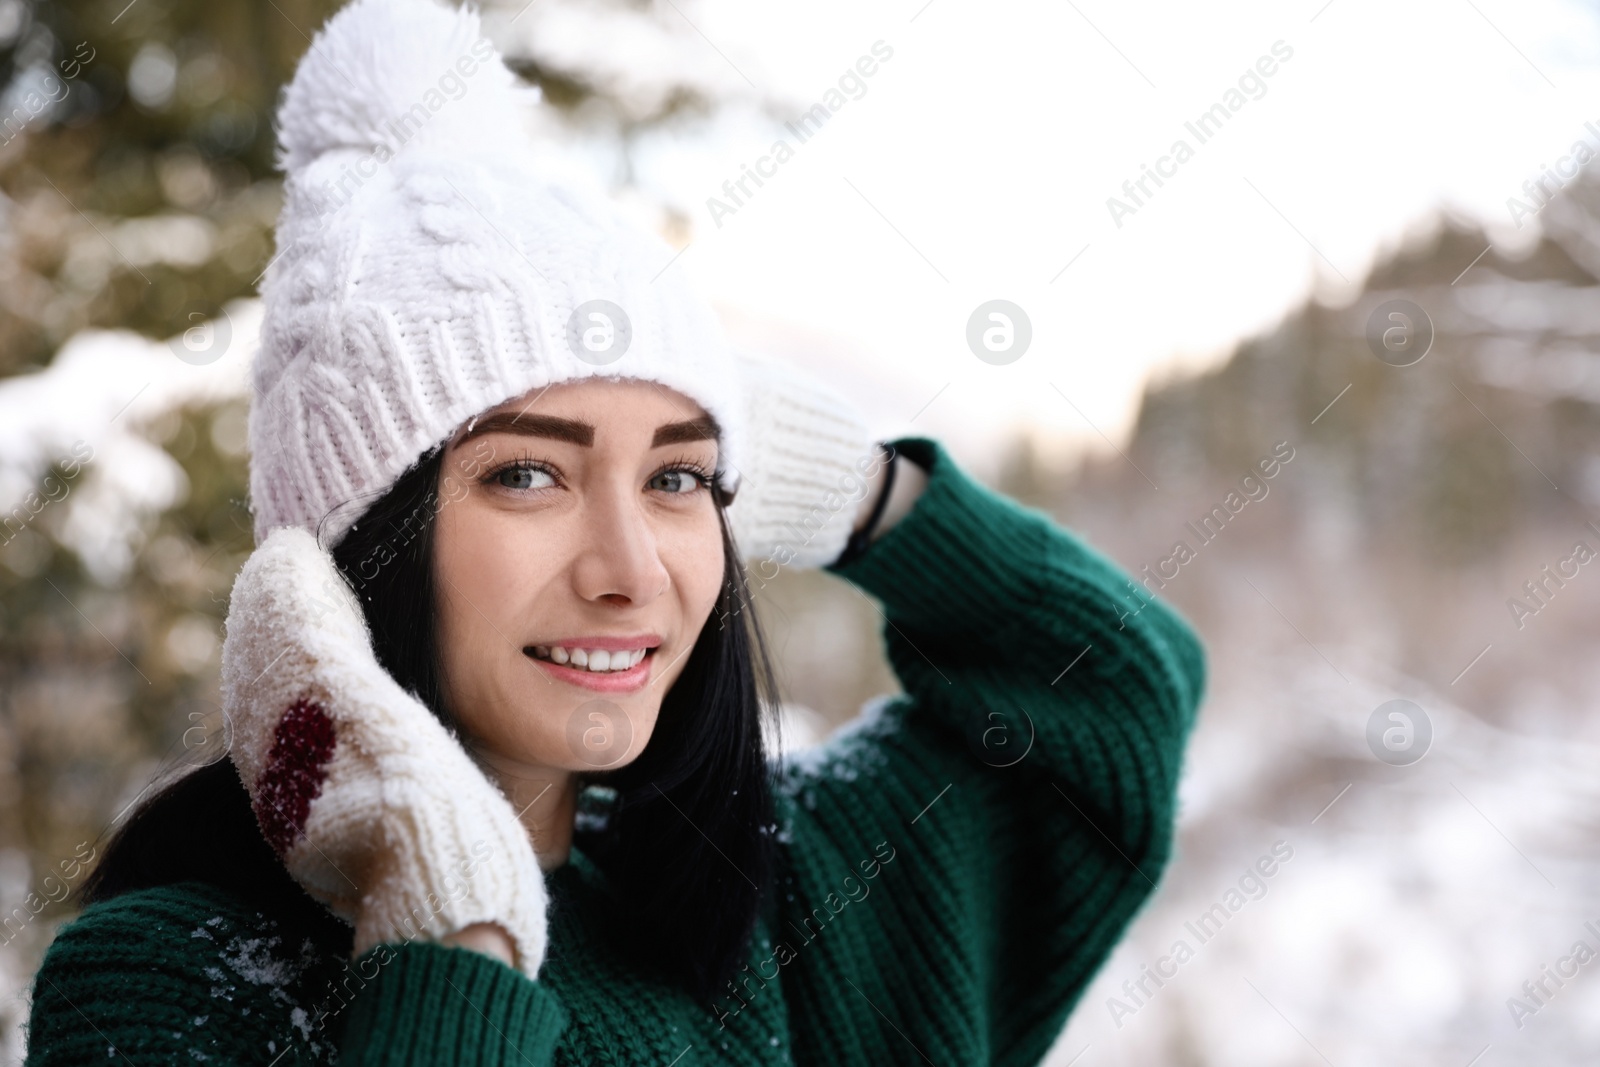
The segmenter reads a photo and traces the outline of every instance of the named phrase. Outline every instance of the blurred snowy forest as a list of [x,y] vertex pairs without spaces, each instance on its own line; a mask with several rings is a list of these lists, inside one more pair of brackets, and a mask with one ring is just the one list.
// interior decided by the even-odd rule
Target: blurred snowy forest
[[[1306,303],[1212,371],[1152,384],[1125,452],[1053,465],[1020,433],[1002,465],[997,487],[1056,516],[1134,572],[1161,571],[1180,539],[1197,549],[1159,591],[1199,626],[1210,653],[1210,691],[1187,761],[1177,857],[1134,928],[1079,1003],[1051,1064],[1580,1064],[1600,1050],[1600,981],[1587,964],[1536,1003],[1524,990],[1600,927],[1600,667],[1600,569],[1572,559],[1578,541],[1600,550],[1600,181],[1589,171],[1539,213],[1542,242],[1514,261],[1461,219],[1428,219],[1374,271],[1353,304]],[[0,952],[0,1057],[21,1059],[30,974],[69,907],[57,902],[118,816],[156,780],[220,754],[218,651],[230,583],[252,546],[245,480],[246,367],[259,313],[253,287],[273,253],[272,103],[315,29],[338,4],[0,0],[0,115],[26,116],[0,132],[0,706],[0,905],[10,922]],[[781,116],[793,102],[766,96],[725,66],[705,63],[693,6],[542,1],[486,8],[489,34],[554,107],[533,132],[583,155],[606,183],[679,245],[693,228],[681,209],[651,202],[631,185],[630,146],[650,131],[687,128],[735,105]],[[878,615],[830,576],[785,574],[765,592],[763,618],[781,657],[796,739],[820,738],[894,681],[877,651]],[[1410,300],[1433,326],[1432,348],[1409,367],[1378,360],[1367,338],[1375,308]],[[1373,711],[1393,699],[1412,700],[1432,727],[1427,755],[1405,766],[1381,761],[1367,737]],[[1290,854],[1202,944],[1188,929],[1280,842]],[[1206,541],[1193,530],[1282,441],[1294,456]],[[1196,951],[1162,984],[1139,980],[1182,938]],[[1514,1022],[1509,997],[1535,1010]]]

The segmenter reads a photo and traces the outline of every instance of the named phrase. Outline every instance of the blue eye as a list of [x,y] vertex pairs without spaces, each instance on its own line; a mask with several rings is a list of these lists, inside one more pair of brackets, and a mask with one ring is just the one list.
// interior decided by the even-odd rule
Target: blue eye
[[665,478],[672,487],[664,490],[673,495],[686,495],[698,488],[709,488],[709,479],[693,468],[682,467],[665,470],[660,472],[652,478],[652,482],[659,482]]
[[550,474],[541,468],[520,464],[514,464],[499,469],[492,476],[496,484],[504,488],[518,490],[525,490],[545,487],[535,485],[530,481],[538,475],[550,480]]

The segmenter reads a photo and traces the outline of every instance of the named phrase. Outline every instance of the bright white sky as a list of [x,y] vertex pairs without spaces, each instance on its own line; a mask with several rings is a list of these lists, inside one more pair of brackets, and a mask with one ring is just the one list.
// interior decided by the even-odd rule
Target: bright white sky
[[[881,38],[894,52],[852,99],[719,230],[704,201],[765,152],[781,129],[754,114],[735,111],[712,131],[657,136],[638,151],[640,184],[691,214],[695,237],[674,268],[690,270],[739,334],[780,349],[788,337],[811,362],[840,365],[840,380],[885,429],[935,433],[980,454],[1021,421],[1062,449],[1099,441],[1085,419],[1116,440],[1128,431],[1141,387],[1153,370],[1214,362],[1238,339],[1268,328],[1316,289],[1330,302],[1348,302],[1375,259],[1444,206],[1493,226],[1498,248],[1526,247],[1535,227],[1512,228],[1505,200],[1580,137],[1600,151],[1600,12],[1570,0],[1443,0],[1395,5],[1363,0],[1205,4],[895,2],[719,2],[686,8],[703,37],[705,70],[783,90],[804,111]],[[965,321],[980,302],[1010,299],[1031,316],[1034,343],[1022,360],[1000,368],[980,362],[965,345]],[[1213,139],[1202,145],[1184,129],[1280,39],[1294,52]],[[1105,201],[1182,136],[1196,152],[1119,231]]]

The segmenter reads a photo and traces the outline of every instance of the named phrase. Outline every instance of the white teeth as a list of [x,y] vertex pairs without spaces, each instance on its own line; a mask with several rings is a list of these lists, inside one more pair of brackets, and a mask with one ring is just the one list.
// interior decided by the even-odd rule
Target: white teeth
[[534,646],[535,655],[539,658],[596,672],[625,671],[637,666],[647,654],[648,649],[620,650],[616,651],[575,648],[568,649],[562,646],[541,646]]

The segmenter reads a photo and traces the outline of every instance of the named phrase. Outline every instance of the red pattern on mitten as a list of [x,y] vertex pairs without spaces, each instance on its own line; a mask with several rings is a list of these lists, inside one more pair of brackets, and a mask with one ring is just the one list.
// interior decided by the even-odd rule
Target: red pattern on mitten
[[258,784],[253,806],[259,824],[268,842],[281,857],[303,832],[312,802],[319,794],[327,774],[326,764],[335,750],[335,733],[333,724],[318,702],[302,698],[293,703],[280,720],[274,732],[273,746]]

